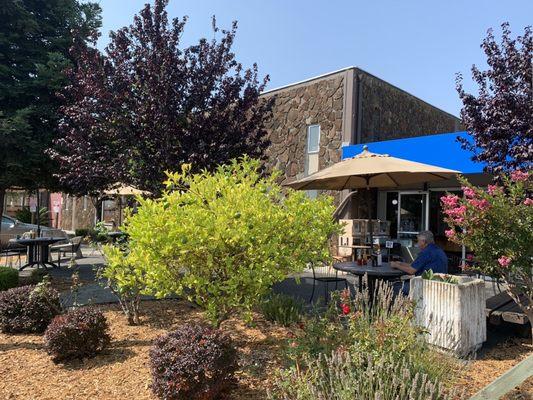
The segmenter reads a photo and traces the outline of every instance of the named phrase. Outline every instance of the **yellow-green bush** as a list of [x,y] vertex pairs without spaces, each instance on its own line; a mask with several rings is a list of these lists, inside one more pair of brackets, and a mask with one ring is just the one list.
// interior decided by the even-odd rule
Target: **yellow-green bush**
[[127,283],[138,278],[146,285],[146,291],[160,297],[170,293],[183,295],[205,308],[212,323],[217,324],[233,311],[241,311],[249,318],[252,309],[276,282],[283,280],[288,274],[304,270],[307,263],[329,259],[328,238],[339,228],[332,218],[334,207],[331,197],[308,198],[305,193],[289,190],[285,196],[276,180],[280,175],[262,176],[259,161],[245,158],[220,167],[214,172],[190,173],[188,166],[184,166],[181,172],[168,174],[166,190],[160,199],[141,199],[137,214],[128,217],[123,228],[129,238],[129,251],[120,258],[113,254],[115,275],[120,264],[135,266],[134,278],[130,270],[124,279]]

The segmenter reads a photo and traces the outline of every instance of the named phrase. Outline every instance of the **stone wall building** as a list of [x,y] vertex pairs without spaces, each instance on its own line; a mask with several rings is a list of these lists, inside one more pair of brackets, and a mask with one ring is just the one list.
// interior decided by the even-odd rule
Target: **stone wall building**
[[[273,100],[272,116],[266,126],[271,144],[266,153],[268,167],[280,169],[283,173],[282,183],[302,178],[341,160],[342,154],[341,146],[455,131],[461,130],[460,119],[356,67],[350,67],[266,92],[262,96]],[[350,214],[354,218],[367,216],[363,201],[353,201]],[[338,200],[340,196],[338,192],[332,193]],[[315,195],[315,191],[310,191],[310,195]]]
[[345,145],[378,141],[447,132],[459,131],[461,127],[458,118],[356,67],[352,67],[265,92],[262,96],[273,99],[272,117],[267,124],[271,145],[267,151],[267,163],[269,167],[276,167],[284,172],[285,179],[289,181],[303,177],[317,167],[311,155],[318,153],[318,170],[341,160],[341,147]]

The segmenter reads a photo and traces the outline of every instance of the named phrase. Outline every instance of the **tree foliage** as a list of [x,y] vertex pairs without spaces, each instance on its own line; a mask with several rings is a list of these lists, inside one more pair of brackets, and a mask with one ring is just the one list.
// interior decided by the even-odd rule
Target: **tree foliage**
[[526,169],[531,168],[533,157],[533,36],[531,27],[526,27],[523,35],[513,40],[508,23],[503,23],[502,28],[502,40],[499,46],[491,29],[481,46],[487,57],[488,70],[483,71],[474,65],[472,69],[472,77],[479,87],[478,96],[467,93],[463,87],[461,74],[457,78],[457,89],[463,104],[461,118],[467,130],[474,138],[474,143],[462,140],[463,147],[474,152],[473,160],[487,163],[489,171],[498,172],[519,168]]
[[475,253],[475,267],[485,274],[499,279],[506,283],[510,295],[526,312],[530,320],[533,320],[533,271],[532,267],[533,251],[533,198],[531,198],[531,175],[525,172],[516,171],[509,177],[503,177],[503,186],[489,185],[487,191],[473,186],[465,179],[460,179],[463,185],[464,199],[452,194],[442,198],[446,221],[452,228],[445,233],[454,242],[465,245]]
[[[228,165],[219,166],[215,172],[190,173],[190,166],[186,165],[181,172],[168,174],[166,190],[160,199],[139,199],[140,205],[136,214],[128,217],[123,229],[129,236],[129,253],[124,254],[122,265],[135,267],[136,277],[147,285],[148,291],[160,297],[172,293],[183,295],[206,309],[209,317],[217,325],[233,311],[243,312],[249,317],[249,312],[268,291],[273,284],[286,278],[288,274],[304,270],[307,263],[329,259],[328,238],[339,228],[332,218],[334,208],[331,197],[320,197],[315,200],[309,199],[304,192],[289,191],[285,197],[276,181],[277,173],[269,177],[260,177],[258,161],[245,158],[240,162],[234,160]],[[123,283],[127,286],[132,280],[129,271]],[[111,252],[116,270],[116,253]]]
[[0,14],[0,189],[15,186],[33,188],[54,186],[53,173],[54,165],[45,153],[57,133],[58,117],[58,109],[61,101],[55,93],[68,82],[63,72],[70,63],[69,50],[75,38],[82,42],[100,25],[100,7],[94,3],[80,3],[76,0],[22,1],[7,0],[3,2]]
[[213,35],[222,37],[218,40],[201,39],[197,44],[183,48],[181,41],[187,18],[169,20],[165,8],[169,0],[156,0],[153,6],[146,5],[130,25],[110,34],[110,43],[103,53],[82,43],[74,49],[77,67],[70,72],[74,82],[64,92],[69,104],[63,108],[62,134],[52,154],[61,163],[62,180],[75,188],[79,192],[96,192],[119,180],[157,194],[161,189],[165,170],[175,170],[181,163],[191,163],[198,171],[204,168],[212,169],[217,165],[244,154],[260,158],[267,144],[262,124],[268,112],[269,103],[259,101],[259,94],[268,79],[259,81],[257,66],[246,70],[236,60],[232,49],[237,27],[235,22],[229,31],[218,29],[213,18]]

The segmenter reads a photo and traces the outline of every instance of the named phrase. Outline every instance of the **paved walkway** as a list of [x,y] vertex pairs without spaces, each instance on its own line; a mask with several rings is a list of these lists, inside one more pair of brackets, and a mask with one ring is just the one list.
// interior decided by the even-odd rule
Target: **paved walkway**
[[[67,267],[68,263],[68,258],[62,259],[62,267],[59,269],[51,269],[50,274],[63,280],[70,281],[71,277],[75,270],[78,270],[79,276],[83,283],[77,292],[77,301],[69,290],[65,291],[61,293],[61,297],[64,304],[68,306],[72,305],[75,300],[79,305],[117,302],[117,299],[109,289],[100,284],[96,280],[97,274],[97,270],[103,266],[104,260],[101,254],[88,246],[82,246],[82,250],[83,258],[76,259],[76,266],[72,268]],[[282,293],[302,299],[306,305],[309,302],[312,291],[313,285],[312,275],[309,271],[300,275],[299,282],[293,278],[289,278],[284,281],[279,283],[274,286],[274,291],[278,293]],[[323,303],[324,301],[325,287],[323,283],[317,282],[313,301]],[[490,282],[486,282],[486,287],[487,297],[494,296],[496,288]],[[356,278],[346,274],[350,287],[354,287]],[[335,290],[335,284],[329,284],[329,290]],[[27,275],[32,271],[28,269],[22,272]],[[339,283],[338,288],[340,289],[344,288],[343,283]],[[149,296],[144,297],[148,299],[153,298]]]

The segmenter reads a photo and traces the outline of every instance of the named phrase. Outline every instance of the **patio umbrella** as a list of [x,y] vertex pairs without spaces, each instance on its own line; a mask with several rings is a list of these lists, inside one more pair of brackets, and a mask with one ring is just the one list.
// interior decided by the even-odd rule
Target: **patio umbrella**
[[108,190],[104,191],[104,194],[110,196],[117,196],[119,200],[119,225],[121,225],[122,215],[122,196],[146,196],[152,194],[148,191],[141,190],[132,186],[125,185],[117,183],[114,187]]
[[361,153],[351,158],[346,159],[306,177],[284,185],[299,190],[309,190],[313,189],[328,190],[336,190],[368,188],[386,188],[403,186],[448,179],[461,172],[393,157],[386,154],[378,154],[369,152],[366,145]]
[[108,190],[104,191],[104,194],[112,196],[132,196],[141,195],[141,196],[150,194],[150,192],[138,189],[132,186],[117,184],[112,188]]
[[[299,190],[310,190],[314,189],[325,190],[367,189],[367,200],[369,208],[370,232],[370,239],[372,244],[372,213],[370,199],[370,188],[390,188],[441,180],[449,179],[461,172],[435,166],[393,157],[387,154],[380,154],[369,152],[366,144],[361,153],[351,158],[346,159],[304,178],[288,183],[283,185]],[[337,214],[346,202],[342,202],[335,214]]]

